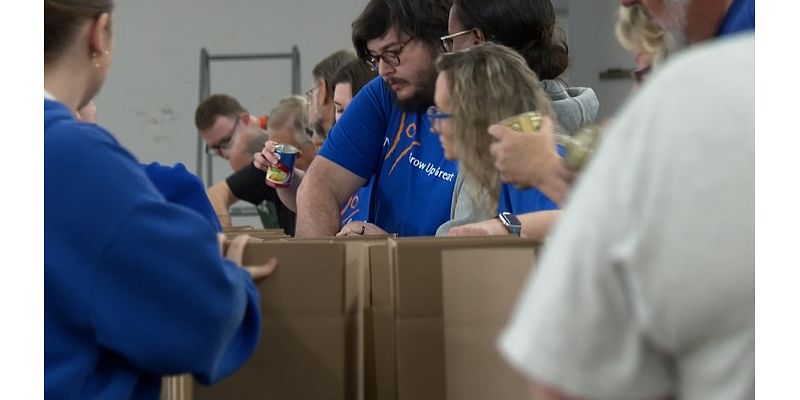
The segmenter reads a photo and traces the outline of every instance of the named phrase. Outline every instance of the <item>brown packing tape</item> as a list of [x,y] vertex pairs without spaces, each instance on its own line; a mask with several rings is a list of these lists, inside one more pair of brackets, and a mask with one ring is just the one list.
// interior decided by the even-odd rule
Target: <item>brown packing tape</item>
[[[445,352],[443,312],[441,257],[443,250],[465,248],[521,248],[534,249],[536,242],[529,239],[513,237],[472,237],[468,238],[402,238],[388,240],[389,256],[393,290],[392,295],[394,318],[394,352],[386,356],[394,358],[397,398],[401,400],[412,399],[418,400],[446,398]],[[373,293],[373,299],[382,295]]]
[[446,250],[442,253],[442,286],[446,384],[447,399],[473,400],[484,399],[520,399],[529,397],[530,387],[526,378],[515,370],[503,359],[496,346],[497,337],[505,326],[516,303],[518,296],[534,262],[535,250],[528,248],[471,248]]
[[262,263],[271,257],[278,257],[279,267],[271,276],[259,284],[263,321],[258,349],[242,368],[231,376],[210,387],[195,385],[194,399],[298,399],[313,398],[346,399],[352,393],[358,392],[347,372],[357,355],[348,355],[354,345],[348,343],[348,335],[355,325],[358,330],[359,307],[349,292],[355,286],[347,280],[360,279],[353,267],[349,266],[345,257],[345,245],[340,243],[292,243],[279,241],[249,244],[245,249],[243,264],[250,265]]

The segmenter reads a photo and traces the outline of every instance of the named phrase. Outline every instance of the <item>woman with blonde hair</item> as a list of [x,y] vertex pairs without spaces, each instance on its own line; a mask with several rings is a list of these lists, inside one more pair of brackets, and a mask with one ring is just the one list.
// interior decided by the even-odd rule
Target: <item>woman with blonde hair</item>
[[435,132],[439,134],[446,158],[459,160],[461,171],[464,175],[463,186],[455,190],[451,208],[451,220],[440,228],[438,234],[443,234],[448,227],[486,219],[503,212],[517,214],[557,209],[557,205],[536,189],[518,190],[508,184],[501,184],[499,172],[494,168],[494,160],[488,149],[494,139],[486,132],[489,126],[509,117],[526,112],[535,111],[552,120],[553,112],[547,96],[542,88],[536,75],[517,52],[505,46],[487,42],[463,51],[445,54],[440,57],[437,63],[439,73],[436,84],[435,103],[428,114]]
[[664,31],[657,23],[643,5],[639,4],[628,6],[620,6],[617,22],[615,29],[616,36],[621,46],[633,54],[636,65],[633,75],[635,87],[640,86],[645,76],[650,73],[653,67],[663,62],[666,58],[668,53],[664,38]]
[[275,267],[274,263],[246,270],[238,266],[247,237],[235,240],[223,259],[215,230],[200,214],[184,206],[168,202],[148,178],[138,161],[105,128],[76,120],[75,113],[89,103],[102,87],[111,65],[114,52],[112,0],[44,0],[44,192],[44,373],[45,397],[49,399],[157,399],[162,375],[188,372],[204,383],[213,383],[234,372],[252,355],[260,335],[259,293],[251,278],[267,276]]

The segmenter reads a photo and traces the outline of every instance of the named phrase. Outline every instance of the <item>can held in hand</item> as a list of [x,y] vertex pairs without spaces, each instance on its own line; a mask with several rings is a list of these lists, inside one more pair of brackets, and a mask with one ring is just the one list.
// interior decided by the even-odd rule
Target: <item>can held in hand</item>
[[[563,159],[565,167],[573,171],[578,172],[586,165],[592,156],[598,143],[599,133],[599,126],[593,124],[584,127],[572,136],[554,133],[555,142],[564,147],[566,153]],[[520,114],[504,119],[499,123],[519,132],[538,132],[541,126],[542,117],[540,113],[534,111]]]
[[277,188],[284,188],[289,187],[292,179],[295,160],[296,156],[299,151],[296,147],[286,144],[279,144],[275,146],[275,151],[279,156],[279,160],[277,164],[271,165],[267,168],[265,181],[267,185]]

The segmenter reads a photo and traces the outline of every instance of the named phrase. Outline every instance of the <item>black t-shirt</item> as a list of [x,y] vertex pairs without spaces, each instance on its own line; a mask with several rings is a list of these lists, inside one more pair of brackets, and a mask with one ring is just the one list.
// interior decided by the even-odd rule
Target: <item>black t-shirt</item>
[[275,188],[268,186],[265,182],[266,173],[251,164],[243,168],[226,178],[226,182],[234,196],[255,205],[262,203],[265,200],[272,202],[276,207],[279,225],[287,235],[293,236],[295,231],[295,213],[286,207],[280,200]]

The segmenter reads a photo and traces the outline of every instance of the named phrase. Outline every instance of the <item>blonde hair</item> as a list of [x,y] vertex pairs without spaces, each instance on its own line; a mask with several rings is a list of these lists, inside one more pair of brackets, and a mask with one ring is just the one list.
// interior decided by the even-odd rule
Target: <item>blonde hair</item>
[[279,129],[291,122],[293,126],[295,140],[299,145],[303,146],[311,142],[311,136],[306,133],[306,129],[308,126],[308,103],[305,97],[296,95],[291,95],[280,100],[278,106],[272,110],[268,118],[267,127],[270,130]]
[[519,53],[508,47],[491,42],[487,42],[464,51],[443,54],[437,62],[438,71],[445,74],[450,93],[451,121],[454,131],[453,140],[455,156],[459,159],[465,178],[474,180],[477,185],[471,185],[474,189],[467,194],[486,212],[492,214],[496,211],[500,188],[499,172],[494,168],[494,160],[488,149],[494,138],[486,132],[489,126],[511,116],[530,111],[537,111],[544,116],[553,116],[552,107],[536,75]]
[[618,18],[615,31],[618,40],[621,46],[627,50],[633,52],[644,52],[653,55],[653,65],[659,64],[667,57],[668,51],[665,42],[664,31],[652,17],[645,7],[639,4],[635,4],[631,6],[621,6],[618,13]]

